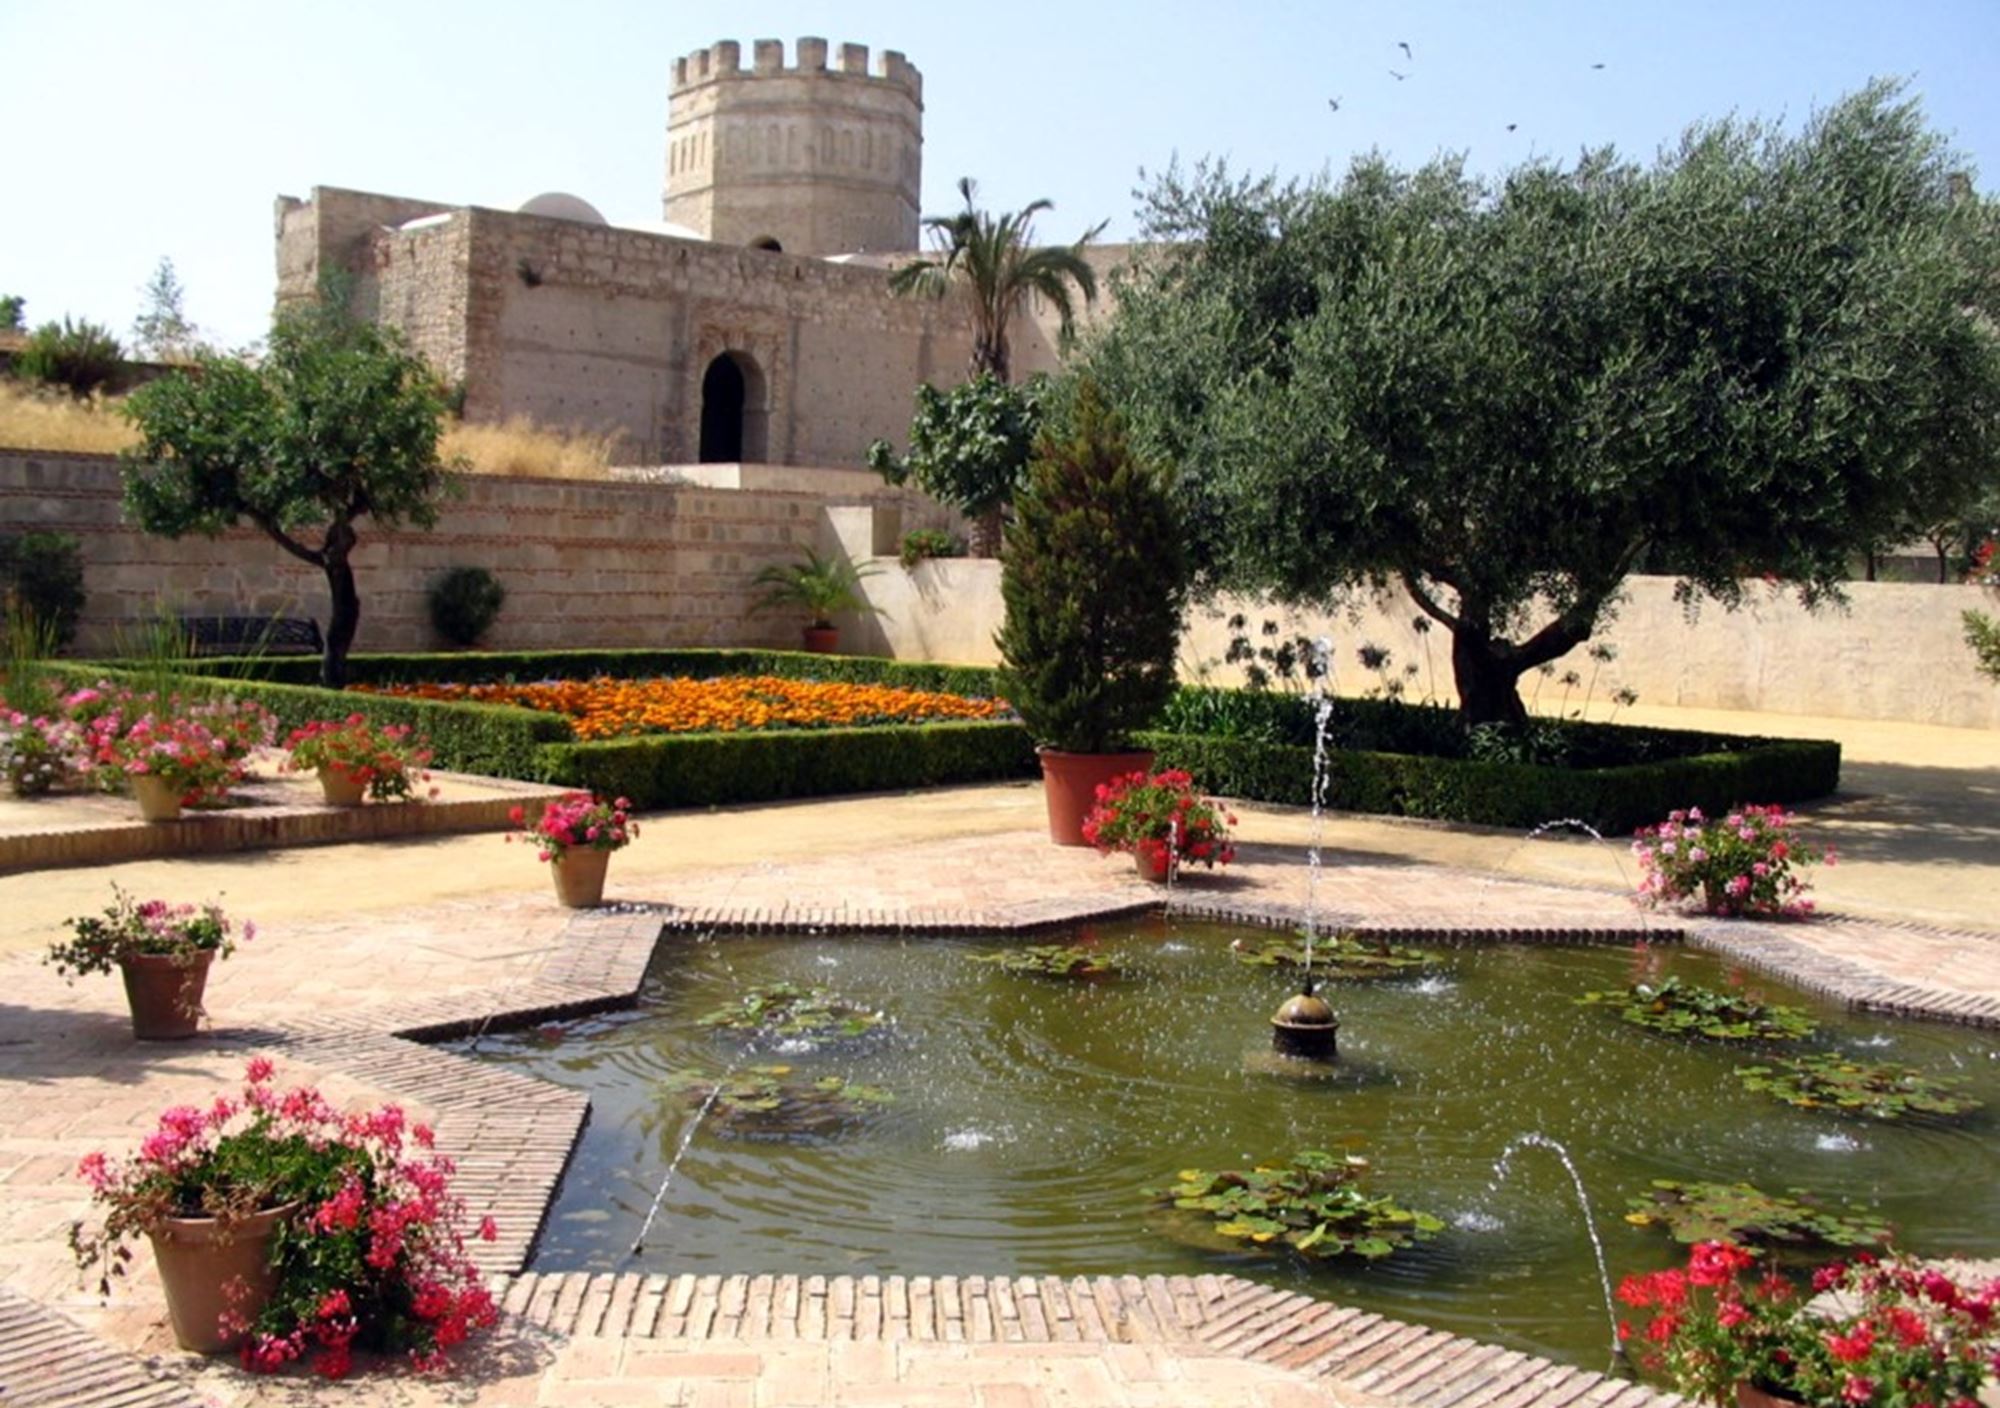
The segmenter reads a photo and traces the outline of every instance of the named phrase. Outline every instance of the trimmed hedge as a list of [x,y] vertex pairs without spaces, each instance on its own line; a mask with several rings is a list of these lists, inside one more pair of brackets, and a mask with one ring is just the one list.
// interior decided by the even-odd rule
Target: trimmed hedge
[[[1587,769],[1546,767],[1409,754],[1329,749],[1326,806],[1343,811],[1408,816],[1526,829],[1554,820],[1578,818],[1605,835],[1623,834],[1664,819],[1670,810],[1692,806],[1719,813],[1744,802],[1794,802],[1827,795],[1838,786],[1840,751],[1838,742],[1735,738],[1738,751],[1705,753],[1619,767]],[[1310,806],[1313,756],[1311,748],[1243,739],[1155,732],[1140,736],[1141,745],[1156,751],[1159,767],[1183,767],[1216,795]]]
[[629,800],[639,807],[687,807],[845,793],[894,790],[1026,776],[1038,771],[1033,745],[1019,722],[949,722],[914,726],[653,736],[546,746],[542,751],[547,777]]
[[[988,698],[996,694],[996,671],[987,667],[901,662],[881,658],[773,650],[703,649],[600,650],[378,654],[349,656],[350,680],[363,684],[446,682],[469,684],[559,679],[680,677],[703,678],[761,674],[844,683],[878,684]],[[318,681],[317,658],[267,657],[212,657],[189,661],[189,668],[208,674],[306,685]]]

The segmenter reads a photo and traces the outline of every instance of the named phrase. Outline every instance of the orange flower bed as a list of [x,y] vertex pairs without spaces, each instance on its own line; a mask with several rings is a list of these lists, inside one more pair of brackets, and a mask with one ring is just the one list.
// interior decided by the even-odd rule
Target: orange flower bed
[[1003,718],[1011,713],[1005,702],[873,685],[813,682],[768,676],[697,679],[686,678],[630,680],[601,677],[586,681],[470,685],[434,683],[366,687],[376,693],[441,701],[504,704],[561,714],[571,719],[578,739],[595,740],[653,733],[802,729]]

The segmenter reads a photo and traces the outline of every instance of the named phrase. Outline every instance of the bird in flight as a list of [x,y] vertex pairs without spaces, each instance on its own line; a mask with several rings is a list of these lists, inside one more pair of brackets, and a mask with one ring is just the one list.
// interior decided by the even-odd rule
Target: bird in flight
[[1407,74],[1391,69],[1387,72],[1398,81],[1403,81],[1407,79]]
[[1516,123],[1506,124],[1506,131],[1511,133],[1517,130],[1518,124]]
[[1404,53],[1406,60],[1413,60],[1413,54],[1410,45],[1404,41],[1398,41],[1398,46]]
[[1602,70],[1606,68],[1606,64],[1602,62],[1596,62],[1591,65],[1592,70]]
[[1340,109],[1342,98],[1329,98],[1328,104],[1331,111],[1338,112]]

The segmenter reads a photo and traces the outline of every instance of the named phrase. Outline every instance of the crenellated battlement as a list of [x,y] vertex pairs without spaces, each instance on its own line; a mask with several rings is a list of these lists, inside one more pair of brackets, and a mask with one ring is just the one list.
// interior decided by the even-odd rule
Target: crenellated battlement
[[743,47],[738,41],[724,40],[673,61],[672,93],[678,94],[710,83],[768,77],[824,78],[885,84],[900,88],[921,101],[922,73],[899,51],[883,50],[871,71],[869,45],[846,43],[839,45],[835,66],[829,66],[830,45],[824,38],[807,36],[796,40],[794,65],[786,67],[784,42],[773,38],[753,41],[750,67],[743,66]]

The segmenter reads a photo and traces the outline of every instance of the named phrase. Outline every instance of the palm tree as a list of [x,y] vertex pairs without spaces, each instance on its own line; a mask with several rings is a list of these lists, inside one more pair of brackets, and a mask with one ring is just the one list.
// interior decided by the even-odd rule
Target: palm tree
[[895,269],[889,284],[894,293],[943,299],[956,287],[963,291],[972,320],[974,337],[969,375],[990,373],[1003,382],[1011,381],[1008,327],[1029,293],[1039,294],[1057,310],[1062,337],[1068,338],[1073,328],[1072,285],[1087,305],[1096,299],[1097,277],[1081,251],[1105,228],[1101,222],[1071,245],[1034,248],[1031,243],[1034,216],[1052,207],[1048,200],[1036,200],[1017,212],[994,214],[975,208],[976,183],[969,176],[957,182],[966,208],[952,216],[928,218],[924,223],[936,247],[936,257],[916,259]]

